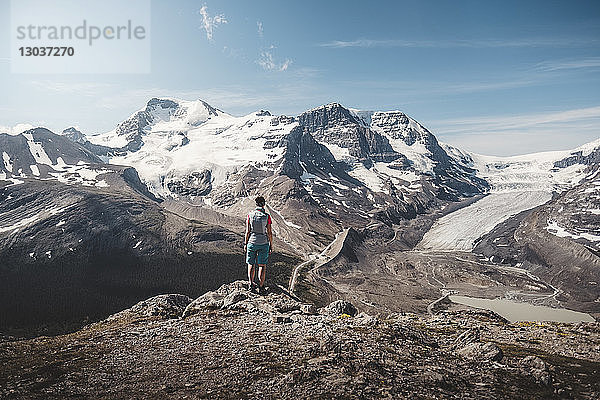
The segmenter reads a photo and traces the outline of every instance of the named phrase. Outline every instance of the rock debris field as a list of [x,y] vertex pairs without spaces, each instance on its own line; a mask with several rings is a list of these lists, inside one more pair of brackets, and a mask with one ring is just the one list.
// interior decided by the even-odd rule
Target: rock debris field
[[193,300],[180,294],[157,296],[71,334],[22,340],[5,336],[0,342],[0,398],[5,399],[139,398],[206,399],[315,399],[342,398],[481,399],[600,398],[600,323],[509,323],[493,313],[474,310],[444,312],[431,316],[404,314],[372,316],[360,312],[350,303],[339,300],[319,310],[292,297],[277,287],[271,287],[264,297],[247,291],[244,282],[236,281]]

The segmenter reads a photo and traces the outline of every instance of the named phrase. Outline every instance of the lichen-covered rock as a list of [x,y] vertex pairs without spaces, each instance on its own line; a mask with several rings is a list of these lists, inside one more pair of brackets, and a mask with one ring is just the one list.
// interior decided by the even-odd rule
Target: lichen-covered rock
[[541,383],[545,385],[549,385],[552,380],[546,364],[542,359],[536,356],[528,356],[519,361],[519,366],[523,372],[527,375],[532,375],[537,383]]
[[501,349],[494,344],[489,342],[483,343],[473,342],[455,351],[457,354],[462,357],[470,360],[479,362],[496,361],[500,361],[503,357],[503,353]]
[[247,283],[239,280],[221,286],[217,290],[208,292],[193,300],[187,307],[184,312],[182,317],[185,318],[198,313],[204,310],[215,309],[219,309],[227,307],[242,300],[238,295],[238,300],[231,302],[235,299],[232,297],[227,300],[228,305],[225,305],[226,298],[233,293],[249,293],[247,290]]
[[462,348],[472,343],[476,342],[480,342],[480,328],[473,328],[465,331],[456,339],[454,344],[454,348]]
[[167,294],[163,295],[159,295],[139,302],[124,312],[139,316],[159,316],[167,319],[172,318],[179,318],[183,313],[185,309],[192,301],[190,297],[180,294]]
[[238,303],[248,298],[248,295],[241,290],[236,290],[225,297],[222,302],[221,308],[226,309],[230,309]]
[[355,306],[351,303],[347,301],[343,300],[338,300],[329,304],[328,306],[321,309],[321,313],[333,316],[337,316],[339,315],[346,314],[353,317],[358,313],[358,311]]

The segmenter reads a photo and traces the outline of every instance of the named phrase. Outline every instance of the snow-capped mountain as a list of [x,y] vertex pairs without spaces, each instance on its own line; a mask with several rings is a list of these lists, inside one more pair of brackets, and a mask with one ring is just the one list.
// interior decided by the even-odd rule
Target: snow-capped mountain
[[235,117],[214,108],[202,101],[186,101],[167,99],[151,99],[143,110],[138,111],[112,131],[99,135],[86,137],[91,143],[116,149],[110,157],[110,163],[134,166],[154,193],[163,197],[176,196],[181,194],[198,195],[207,193],[205,185],[215,187],[225,183],[228,175],[247,165],[259,167],[264,164],[271,164],[281,159],[284,149],[277,144],[295,125],[291,119],[274,117],[267,113],[255,113],[241,117]]
[[[494,157],[475,154],[441,143],[423,126],[400,111],[361,111],[333,103],[309,110],[296,117],[274,116],[265,110],[238,117],[226,113],[204,102],[154,98],[110,132],[97,135],[86,135],[74,128],[66,129],[53,143],[47,130],[36,129],[17,136],[1,135],[4,142],[2,173],[11,179],[28,176],[85,182],[102,185],[100,181],[91,181],[101,173],[102,167],[91,168],[83,164],[108,162],[112,165],[133,166],[153,194],[164,199],[184,200],[192,204],[207,206],[231,214],[239,213],[246,200],[258,193],[265,194],[290,235],[296,230],[321,232],[315,225],[330,226],[322,233],[333,234],[348,222],[357,227],[369,225],[372,221],[396,222],[443,206],[444,202],[484,193],[498,194],[519,191],[523,200],[516,205],[506,193],[506,203],[487,198],[491,203],[506,204],[507,213],[497,212],[497,218],[503,218],[547,202],[554,192],[570,188],[582,179],[584,166],[597,160],[600,143],[591,143],[573,151],[551,152],[512,157]],[[492,218],[483,227],[501,222]],[[474,236],[486,232],[472,231]]]
[[[203,102],[155,98],[112,131],[98,135],[82,137],[79,131],[70,128],[63,133],[111,164],[132,166],[138,171],[141,179],[156,196],[213,208],[221,212],[236,215],[249,206],[244,202],[259,193],[266,196],[275,218],[280,219],[280,235],[290,242],[312,243],[319,246],[348,224],[358,227],[377,221],[391,223],[443,206],[443,202],[487,192],[488,182],[476,176],[476,170],[451,158],[427,129],[401,112],[368,112],[352,110],[335,103],[309,110],[296,117],[275,116],[263,110],[239,117],[233,116]],[[308,231],[312,237],[304,238]]]
[[211,197],[207,188],[207,181],[214,189],[227,181],[227,177],[245,167],[251,166],[261,170],[279,171],[285,160],[286,147],[290,142],[285,140],[294,128],[301,127],[319,143],[325,145],[336,161],[344,163],[355,184],[367,187],[370,191],[390,194],[390,185],[408,192],[414,191],[423,176],[429,176],[440,187],[439,198],[458,196],[485,192],[486,182],[474,176],[474,169],[457,163],[444,152],[433,135],[418,123],[399,112],[362,112],[352,111],[338,104],[329,104],[306,112],[297,117],[274,116],[262,111],[239,117],[233,117],[201,101],[191,102],[172,99],[152,99],[143,110],[138,111],[114,130],[105,134],[87,137],[92,144],[114,147],[115,154],[128,149],[125,154],[112,157],[110,163],[133,165],[156,194],[165,197],[195,192],[184,187],[200,181],[200,192],[210,203]]
[[[278,116],[262,111],[239,117],[231,116],[201,101],[191,102],[172,99],[152,99],[143,110],[137,112],[111,132],[86,138],[92,145],[111,146],[113,151],[99,155],[109,155],[111,163],[134,166],[153,193],[164,198],[186,196],[194,202],[230,207],[238,196],[256,190],[265,179],[280,173],[298,181],[300,189],[313,193],[315,187],[328,185],[336,179],[346,181],[345,186],[361,197],[383,197],[380,208],[393,206],[426,186],[439,198],[456,198],[486,191],[486,182],[474,176],[474,170],[457,163],[445,153],[431,134],[419,124],[400,113],[363,113],[363,117],[337,104],[331,104],[308,111],[297,117]],[[326,199],[316,200],[343,206],[334,189],[333,201]],[[305,147],[312,153],[310,157],[299,149]],[[249,175],[257,177],[255,185]]]
[[106,181],[97,178],[102,174],[111,172],[112,168],[105,166],[102,160],[90,151],[79,144],[74,142],[68,138],[56,135],[45,128],[34,128],[17,135],[0,134],[0,153],[2,157],[2,163],[0,163],[0,179],[8,180],[16,184],[20,182],[19,178],[34,178],[56,180],[66,183],[79,183],[85,185],[102,187],[107,185]]

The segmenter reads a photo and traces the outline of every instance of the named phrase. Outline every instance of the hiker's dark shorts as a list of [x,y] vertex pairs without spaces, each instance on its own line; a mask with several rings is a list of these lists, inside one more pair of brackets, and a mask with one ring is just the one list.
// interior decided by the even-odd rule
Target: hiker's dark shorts
[[254,244],[250,243],[247,245],[246,260],[247,264],[255,265],[257,264],[262,265],[266,265],[268,261],[269,251],[269,244]]

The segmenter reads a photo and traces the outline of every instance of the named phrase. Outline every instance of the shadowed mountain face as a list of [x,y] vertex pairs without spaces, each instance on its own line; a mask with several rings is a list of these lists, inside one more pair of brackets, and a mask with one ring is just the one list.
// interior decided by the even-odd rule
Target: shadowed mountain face
[[113,170],[101,176],[110,187],[97,188],[24,178],[22,183],[0,187],[0,213],[2,220],[0,231],[0,296],[1,312],[0,325],[3,331],[29,329],[41,333],[52,333],[79,324],[85,319],[96,320],[150,295],[174,291],[196,296],[227,281],[244,277],[244,264],[239,252],[241,236],[224,228],[180,217],[163,209],[160,204],[138,192],[127,181],[127,168],[110,166]]

